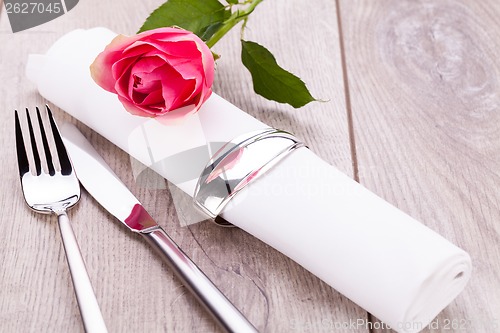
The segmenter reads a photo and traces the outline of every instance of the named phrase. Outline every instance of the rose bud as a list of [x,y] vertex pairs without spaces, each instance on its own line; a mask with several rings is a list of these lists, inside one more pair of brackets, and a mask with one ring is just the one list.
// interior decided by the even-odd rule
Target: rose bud
[[214,59],[209,47],[198,37],[189,31],[177,28],[159,28],[131,36],[118,35],[97,57],[90,68],[92,77],[97,84],[107,91],[117,94],[118,98],[128,112],[135,115],[151,117],[161,116],[168,119],[176,119],[197,111],[210,95],[214,76]]

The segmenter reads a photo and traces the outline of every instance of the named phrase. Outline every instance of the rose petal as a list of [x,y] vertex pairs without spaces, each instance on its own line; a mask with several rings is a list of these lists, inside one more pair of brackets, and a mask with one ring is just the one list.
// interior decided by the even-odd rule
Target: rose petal
[[188,115],[195,113],[197,110],[196,105],[192,104],[191,104],[171,111],[167,113],[162,114],[155,117],[155,121],[156,120],[166,125],[170,125],[174,122],[179,122]]
[[137,45],[134,47],[128,47],[126,50],[122,51],[122,53],[121,57],[125,58],[130,57],[136,57],[146,55],[151,52],[156,53],[154,52],[158,52],[158,50],[154,45],[146,44],[148,43],[144,43]]
[[161,90],[162,85],[160,80],[143,80],[143,84],[138,84],[134,87],[134,91],[138,92],[139,93],[147,94],[151,92],[152,91],[158,90],[162,91]]
[[105,50],[98,55],[94,61],[90,66],[91,75],[94,81],[105,90],[113,92],[113,88],[115,83],[113,78],[110,74],[109,70],[114,62],[115,62],[119,59],[119,55],[117,51],[122,47],[128,42],[128,37],[122,35],[118,35],[112,40],[110,44],[106,46]]
[[157,116],[155,119],[167,125],[171,124],[173,120],[174,121],[178,121],[182,118],[194,113],[198,111],[203,104],[211,95],[212,91],[210,90],[204,90],[198,97],[194,104],[191,104],[171,111],[162,115]]
[[128,79],[128,95],[133,102],[141,103],[144,98],[140,96],[147,91],[148,87],[155,90],[160,88],[162,77],[157,75],[151,75],[150,72],[164,64],[163,59],[156,57],[146,57],[138,60],[132,67]]
[[151,108],[155,108],[159,110],[161,110],[164,106],[164,102],[161,88],[161,84],[160,89],[152,90],[146,97],[141,104],[147,106]]
[[122,96],[126,98],[129,98],[130,94],[129,88],[129,84],[131,76],[131,72],[132,68],[130,66],[129,69],[123,73],[122,74],[122,75],[117,78],[114,88],[115,93],[120,96]]
[[154,116],[161,115],[162,119],[175,119],[197,111],[210,95],[214,72],[214,62],[212,54],[207,46],[195,35],[190,32],[176,28],[160,28],[129,37],[121,36],[116,37],[96,59],[92,65],[91,72],[95,81],[105,89],[116,93],[127,111],[133,114],[143,116]]
[[130,95],[130,100],[135,103],[142,105],[147,105],[147,98],[150,94],[154,92],[159,91],[160,100],[155,100],[150,102],[149,104],[156,104],[162,102],[164,102],[162,98],[162,85],[160,81],[152,81],[148,83],[148,87],[134,88]]
[[165,62],[161,57],[155,56],[150,56],[146,57],[143,57],[137,60],[134,65],[132,69],[132,74],[141,73],[149,73],[153,72],[156,68],[163,66]]
[[196,43],[190,40],[184,40],[182,41],[178,41],[174,42],[170,41],[162,42],[155,42],[162,51],[162,52],[170,56],[175,57],[191,59],[196,60],[199,56],[199,50]]
[[[186,82],[179,73],[170,66],[166,65],[161,67],[160,71],[162,76],[166,77],[162,81],[162,94],[165,101],[165,107],[168,111],[172,110],[173,103],[177,100],[178,97],[182,95],[186,88]],[[155,71],[154,75],[160,75],[159,73]]]
[[198,46],[202,56],[205,76],[206,82],[209,88],[210,87],[211,87],[213,83],[215,74],[215,61],[213,57],[213,53],[211,51],[205,43],[200,43],[202,44],[198,44]]
[[140,37],[137,39],[144,39],[148,37],[152,39],[157,39],[161,38],[162,35],[168,36],[169,35],[192,35],[192,33],[191,32],[181,28],[171,27],[163,27],[161,28],[160,28],[149,30],[138,34],[136,35]]
[[126,110],[128,112],[134,115],[136,115],[146,117],[152,117],[156,116],[156,114],[151,112],[146,109],[131,102],[127,99],[120,96],[118,96],[118,98]]
[[202,61],[200,53],[194,58],[188,58],[174,57],[170,55],[164,54],[158,54],[157,56],[162,58],[166,62],[168,63],[174,68],[181,74],[183,78],[188,79],[194,79],[200,83],[204,76],[204,70]]
[[184,105],[189,104],[193,97],[196,93],[196,82],[193,80],[188,80],[184,82],[184,85],[182,90],[179,94],[172,102],[171,110],[174,110]]
[[169,42],[180,42],[197,43],[192,39],[187,36],[180,36],[178,37],[174,36],[170,37],[166,36],[166,37],[162,39],[150,38],[141,39],[133,41],[130,45],[123,49],[123,53],[126,54],[133,52],[134,49],[141,46],[146,46],[153,47],[157,49],[164,49],[164,43]]
[[111,71],[114,79],[117,80],[123,75],[123,73],[127,72],[131,70],[131,66],[137,61],[137,57],[130,57],[132,58],[127,58],[121,59],[114,63],[111,67]]

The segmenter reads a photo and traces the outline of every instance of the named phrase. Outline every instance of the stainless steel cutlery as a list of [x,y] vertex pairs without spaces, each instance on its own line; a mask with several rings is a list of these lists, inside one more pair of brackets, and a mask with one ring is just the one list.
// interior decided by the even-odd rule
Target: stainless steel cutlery
[[238,333],[257,332],[255,328],[241,313],[219,290],[185,253],[181,250],[167,234],[147,212],[137,199],[120,180],[80,132],[73,125],[65,124],[61,130],[65,143],[72,160],[81,183],[92,196],[108,211],[124,224],[128,229],[141,235],[161,255],[164,260],[196,298],[208,311],[225,331]]
[[36,212],[57,215],[60,230],[77,300],[86,332],[107,332],[105,324],[90,281],[79,247],[67,215],[66,210],[77,204],[80,198],[80,186],[51,112],[47,105],[46,110],[49,125],[45,126],[40,110],[36,107],[36,122],[39,126],[34,126],[30,112],[27,108],[23,123],[19,113],[15,110],[15,126],[17,154],[20,180],[25,200],[28,206]]
[[66,211],[78,203],[80,196],[80,183],[107,210],[124,224],[128,229],[141,235],[157,251],[186,287],[207,310],[225,332],[256,333],[256,329],[195,264],[174,242],[154,220],[135,197],[119,179],[78,130],[73,125],[67,125],[62,129],[64,143],[50,110],[46,105],[46,113],[42,114],[37,107],[35,112],[31,112],[27,109],[24,115],[15,111],[15,129],[20,181],[25,200],[28,206],[36,212],[57,215],[59,226],[76,296],[86,332],[107,332],[105,324],[96,298],[76,239],[69,220]]

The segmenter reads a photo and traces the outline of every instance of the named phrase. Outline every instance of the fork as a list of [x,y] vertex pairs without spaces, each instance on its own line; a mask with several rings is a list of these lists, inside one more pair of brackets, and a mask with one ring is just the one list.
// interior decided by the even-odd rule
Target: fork
[[[69,220],[66,211],[77,203],[80,197],[80,185],[76,176],[50,109],[46,104],[46,109],[54,144],[50,145],[38,106],[36,112],[38,123],[38,133],[43,145],[43,154],[39,152],[33,124],[30,115],[30,111],[26,107],[26,125],[23,130],[17,110],[15,112],[15,121],[16,143],[19,172],[23,194],[27,205],[36,212],[50,214],[56,214],[75,293],[86,332],[107,332],[105,324],[96,298],[76,239]],[[25,141],[29,140],[32,152],[32,162],[29,161]]]

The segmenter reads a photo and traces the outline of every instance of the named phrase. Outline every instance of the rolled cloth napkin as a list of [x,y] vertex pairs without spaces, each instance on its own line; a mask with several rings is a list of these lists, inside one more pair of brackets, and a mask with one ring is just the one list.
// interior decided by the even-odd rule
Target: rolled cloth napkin
[[[374,194],[324,161],[304,146],[293,151],[260,178],[252,182],[233,198],[221,214],[223,218],[265,242],[291,258],[334,288],[399,332],[419,332],[463,290],[471,274],[471,262],[468,254],[428,228]],[[27,75],[36,85],[41,95],[99,133],[193,197],[197,179],[211,156],[211,143],[229,142],[241,134],[268,127],[214,93],[196,114],[171,124],[163,124],[155,120],[131,115],[125,111],[115,95],[105,91],[95,84],[90,75],[89,66],[116,34],[104,28],[86,30],[75,30],[62,37],[43,55],[30,55],[27,67]]]

